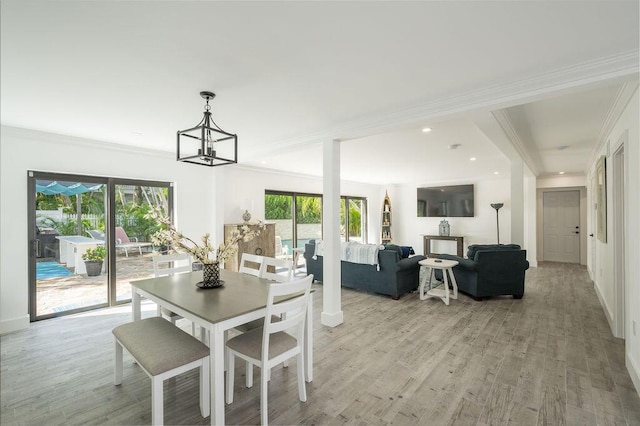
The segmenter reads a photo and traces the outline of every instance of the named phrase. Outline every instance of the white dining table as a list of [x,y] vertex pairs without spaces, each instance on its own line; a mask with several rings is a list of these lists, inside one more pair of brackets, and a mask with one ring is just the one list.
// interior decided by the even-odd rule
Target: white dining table
[[[269,284],[274,282],[253,276],[222,269],[221,278],[225,283],[223,287],[210,289],[202,289],[196,286],[202,279],[202,271],[131,281],[133,321],[141,320],[141,296],[151,300],[204,328],[209,331],[211,400],[211,425],[223,425],[225,421],[224,380],[224,360],[225,332],[239,325],[265,317]],[[313,317],[312,312],[313,294],[310,294],[305,331],[305,380],[310,383],[313,379]]]

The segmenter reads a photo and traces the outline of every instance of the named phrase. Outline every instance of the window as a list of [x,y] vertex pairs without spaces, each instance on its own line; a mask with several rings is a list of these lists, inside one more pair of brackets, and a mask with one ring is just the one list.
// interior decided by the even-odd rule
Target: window
[[[276,223],[276,235],[281,237],[283,247],[286,247],[287,253],[291,254],[293,248],[303,247],[310,239],[322,239],[322,195],[316,194],[274,191],[269,190],[265,192],[265,220]],[[367,243],[366,198],[360,197],[346,197],[341,197],[341,237],[343,241],[351,241]]]

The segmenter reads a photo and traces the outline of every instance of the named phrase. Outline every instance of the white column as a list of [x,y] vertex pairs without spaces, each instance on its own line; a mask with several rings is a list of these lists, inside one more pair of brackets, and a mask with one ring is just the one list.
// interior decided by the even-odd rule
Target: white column
[[520,159],[512,159],[511,162],[511,243],[524,247],[525,238],[524,237],[524,219],[525,215],[524,196],[524,162]]
[[324,249],[323,260],[323,310],[321,316],[321,324],[334,327],[343,323],[343,313],[341,309],[340,229],[340,144],[338,140],[324,142],[323,147],[323,245]]

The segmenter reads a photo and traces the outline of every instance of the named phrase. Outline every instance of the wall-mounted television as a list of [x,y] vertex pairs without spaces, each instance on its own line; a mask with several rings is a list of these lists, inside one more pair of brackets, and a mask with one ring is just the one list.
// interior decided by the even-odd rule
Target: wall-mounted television
[[442,186],[434,187],[417,188],[417,217],[474,217],[474,184],[467,185]]

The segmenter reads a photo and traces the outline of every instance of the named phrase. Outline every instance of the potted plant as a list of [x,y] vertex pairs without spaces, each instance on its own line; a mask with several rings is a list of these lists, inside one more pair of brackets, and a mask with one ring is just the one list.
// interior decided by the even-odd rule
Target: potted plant
[[82,254],[82,258],[85,262],[86,272],[87,270],[87,276],[99,276],[101,273],[104,259],[106,255],[106,248],[103,246],[98,246],[94,248],[88,248],[85,253]]

